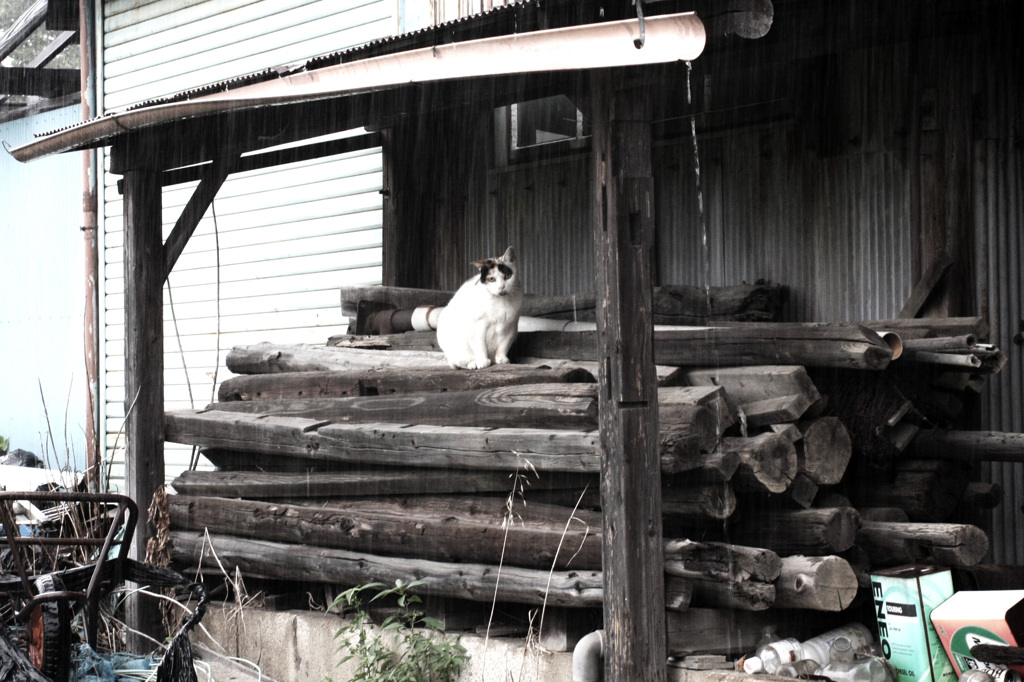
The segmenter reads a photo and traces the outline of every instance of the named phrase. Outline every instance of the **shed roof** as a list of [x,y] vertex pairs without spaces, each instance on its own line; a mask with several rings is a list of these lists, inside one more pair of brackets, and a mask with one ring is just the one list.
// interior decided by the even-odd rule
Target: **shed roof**
[[[616,19],[593,8],[569,11],[573,3],[550,3],[555,9],[543,10],[540,2],[530,1],[497,8],[473,17],[395,37],[380,39],[356,48],[317,57],[298,64],[285,65],[134,105],[72,126],[38,135],[37,139],[10,151],[21,162],[51,154],[110,145],[116,138],[140,130],[222,114],[350,96],[430,82],[528,73],[565,71],[690,60],[700,55],[705,43],[704,25],[693,12],[663,14],[642,18]],[[660,10],[671,9],[672,3],[663,3]]]

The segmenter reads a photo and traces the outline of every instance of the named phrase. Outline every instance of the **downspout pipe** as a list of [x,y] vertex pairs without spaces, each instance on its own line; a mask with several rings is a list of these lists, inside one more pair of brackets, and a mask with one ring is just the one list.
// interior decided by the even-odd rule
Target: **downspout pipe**
[[605,637],[604,630],[596,630],[582,637],[574,648],[572,665],[573,671],[573,682],[600,682],[603,677],[603,665],[605,650]]
[[[86,470],[88,489],[101,493],[103,486],[101,482],[98,391],[99,383],[98,284],[97,207],[97,168],[94,149],[85,149],[82,153],[82,231],[84,251],[84,291],[83,342],[86,378]],[[87,121],[95,117],[95,78],[93,69],[95,40],[94,0],[79,0],[80,83],[82,120]]]

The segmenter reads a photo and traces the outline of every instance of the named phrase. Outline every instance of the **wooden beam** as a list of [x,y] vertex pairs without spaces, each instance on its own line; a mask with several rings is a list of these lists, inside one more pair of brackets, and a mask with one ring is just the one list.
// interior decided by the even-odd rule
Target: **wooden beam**
[[16,50],[26,38],[32,34],[36,29],[44,23],[46,15],[48,0],[36,0],[7,30],[0,35],[0,61]]
[[[129,169],[124,172],[124,226],[125,330],[125,383],[126,481],[128,494],[136,501],[140,510],[148,510],[155,492],[164,485],[164,413],[162,259],[162,198],[158,171],[146,166],[153,158],[151,146],[143,144],[119,150]],[[163,640],[160,610],[138,593],[129,603],[128,619],[130,628]],[[142,519],[137,525],[132,557],[144,561],[149,539],[153,537],[152,527]]]
[[217,156],[212,164],[206,168],[201,180],[183,209],[163,248],[163,262],[162,281],[166,281],[176,262],[202,218],[210,207],[216,195],[237,161],[237,156],[230,154]]
[[911,294],[898,315],[899,318],[912,318],[916,317],[954,263],[951,257],[945,252],[941,252],[937,257],[928,267],[912,290]]
[[599,417],[602,453],[601,495],[603,512],[604,628],[607,639],[604,672],[607,680],[643,679],[657,682],[666,680],[667,639],[664,610],[650,606],[664,603],[664,572],[659,553],[662,543],[660,466],[658,447],[657,375],[654,366],[651,263],[654,238],[654,196],[651,163],[651,108],[647,89],[623,86],[623,72],[599,71],[592,75],[594,203],[598,307]]
[[[362,135],[323,142],[299,145],[271,151],[248,154],[235,160],[231,167],[231,172],[238,173],[272,167],[288,163],[292,163],[372,148],[381,145],[381,135],[377,133],[368,133]],[[162,178],[163,185],[168,186],[203,179],[206,175],[210,164],[196,165],[164,171]]]

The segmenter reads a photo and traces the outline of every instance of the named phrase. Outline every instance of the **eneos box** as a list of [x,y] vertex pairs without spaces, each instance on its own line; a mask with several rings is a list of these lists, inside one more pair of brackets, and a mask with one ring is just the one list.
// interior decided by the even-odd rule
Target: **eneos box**
[[932,611],[931,619],[944,647],[958,674],[970,669],[977,669],[997,671],[1008,669],[1024,673],[1024,666],[1018,665],[1007,666],[979,661],[972,656],[971,647],[980,644],[1019,646],[1024,639],[1024,590],[959,591]]
[[949,661],[930,619],[932,610],[953,595],[952,576],[950,570],[940,567],[914,565],[878,571],[871,575],[871,584],[878,634],[883,654],[897,675],[898,682],[956,682],[958,676]]

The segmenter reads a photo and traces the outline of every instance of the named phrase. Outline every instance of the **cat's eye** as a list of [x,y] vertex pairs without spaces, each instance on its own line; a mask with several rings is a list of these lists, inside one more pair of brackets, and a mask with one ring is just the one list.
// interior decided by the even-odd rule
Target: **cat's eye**
[[496,278],[493,276],[488,276],[487,279],[488,282],[492,282],[496,281]]

